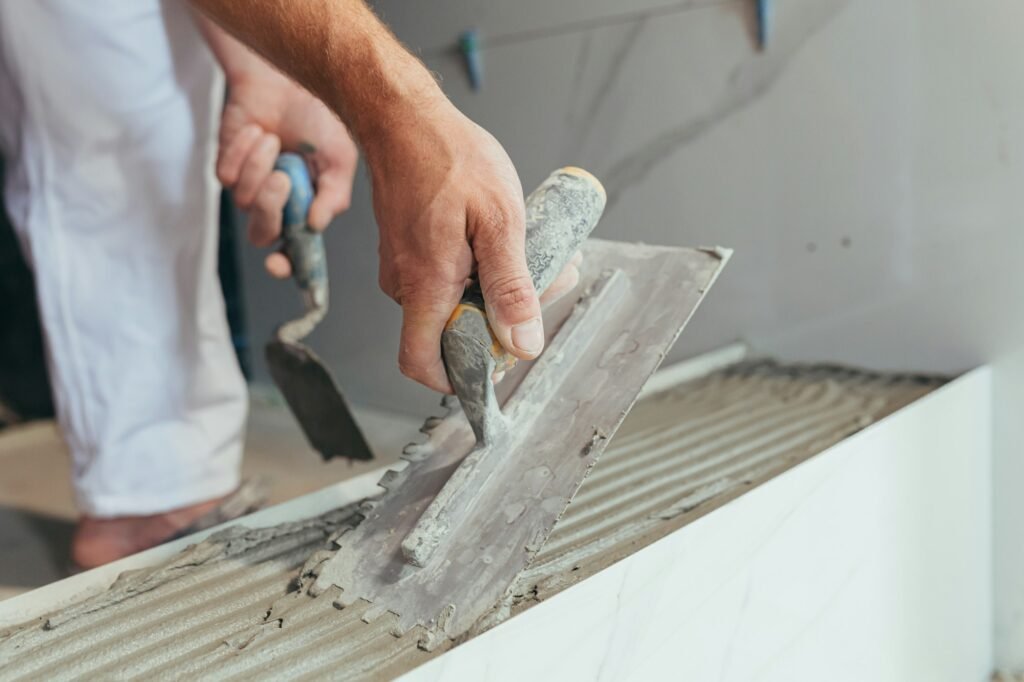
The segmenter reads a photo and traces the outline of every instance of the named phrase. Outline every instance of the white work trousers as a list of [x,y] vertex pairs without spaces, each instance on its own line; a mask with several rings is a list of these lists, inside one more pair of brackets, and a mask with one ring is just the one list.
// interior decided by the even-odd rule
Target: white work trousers
[[224,81],[194,24],[185,0],[0,0],[0,145],[6,166],[4,193],[8,212],[34,274],[57,413],[71,454],[76,497],[83,513],[103,517],[159,513],[226,494],[238,485],[248,395],[230,341],[216,268],[218,187],[214,174],[215,141]]

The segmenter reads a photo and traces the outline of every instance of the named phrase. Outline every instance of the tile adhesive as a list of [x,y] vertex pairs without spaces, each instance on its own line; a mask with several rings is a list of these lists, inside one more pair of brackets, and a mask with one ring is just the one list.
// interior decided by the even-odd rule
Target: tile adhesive
[[[380,679],[398,676],[459,643],[416,628],[399,637],[392,635],[397,620],[389,612],[377,617],[363,601],[341,610],[332,604],[339,595],[330,590],[313,598],[307,591],[322,564],[333,555],[333,537],[360,522],[357,504],[310,519],[256,530],[235,526],[192,546],[161,565],[123,574],[106,592],[0,633],[0,677],[4,680],[94,678],[181,678],[202,674],[223,678],[279,675],[296,678],[343,674],[346,679]],[[460,641],[468,639],[633,553],[931,391],[945,381],[941,378],[873,373],[832,366],[786,366],[767,360],[740,363],[644,399],[636,406],[535,559],[506,594]]]

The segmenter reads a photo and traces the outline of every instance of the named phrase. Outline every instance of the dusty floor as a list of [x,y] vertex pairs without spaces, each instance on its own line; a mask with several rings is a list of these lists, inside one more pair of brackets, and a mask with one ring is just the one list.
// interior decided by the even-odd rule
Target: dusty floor
[[[67,551],[76,516],[70,485],[70,467],[64,444],[54,423],[47,421],[23,425],[0,432],[0,600],[66,577]],[[359,413],[369,440],[378,452],[378,459],[365,465],[336,460],[326,464],[310,448],[288,412],[281,406],[260,404],[253,406],[249,424],[243,475],[260,477],[269,487],[270,503],[274,504],[322,488],[329,483],[356,475],[394,461],[403,446],[415,437],[421,418],[390,417],[377,413]]]

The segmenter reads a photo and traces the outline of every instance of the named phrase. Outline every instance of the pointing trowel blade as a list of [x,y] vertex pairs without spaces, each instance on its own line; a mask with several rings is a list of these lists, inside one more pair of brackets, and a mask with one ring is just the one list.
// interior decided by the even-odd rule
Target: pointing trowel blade
[[317,450],[325,460],[340,457],[357,460],[370,460],[375,456],[353,417],[351,409],[331,375],[314,352],[301,343],[287,343],[274,339],[266,344],[265,355],[270,373],[313,448]]

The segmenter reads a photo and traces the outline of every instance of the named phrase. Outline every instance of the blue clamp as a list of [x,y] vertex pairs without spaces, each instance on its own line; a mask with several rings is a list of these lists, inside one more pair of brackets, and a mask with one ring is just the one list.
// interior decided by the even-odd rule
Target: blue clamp
[[463,32],[459,38],[459,47],[464,59],[471,88],[475,91],[479,91],[483,83],[483,64],[478,31],[474,29],[470,29]]
[[773,0],[756,0],[757,30],[757,37],[759,48],[764,51],[767,47],[772,27],[773,11]]

